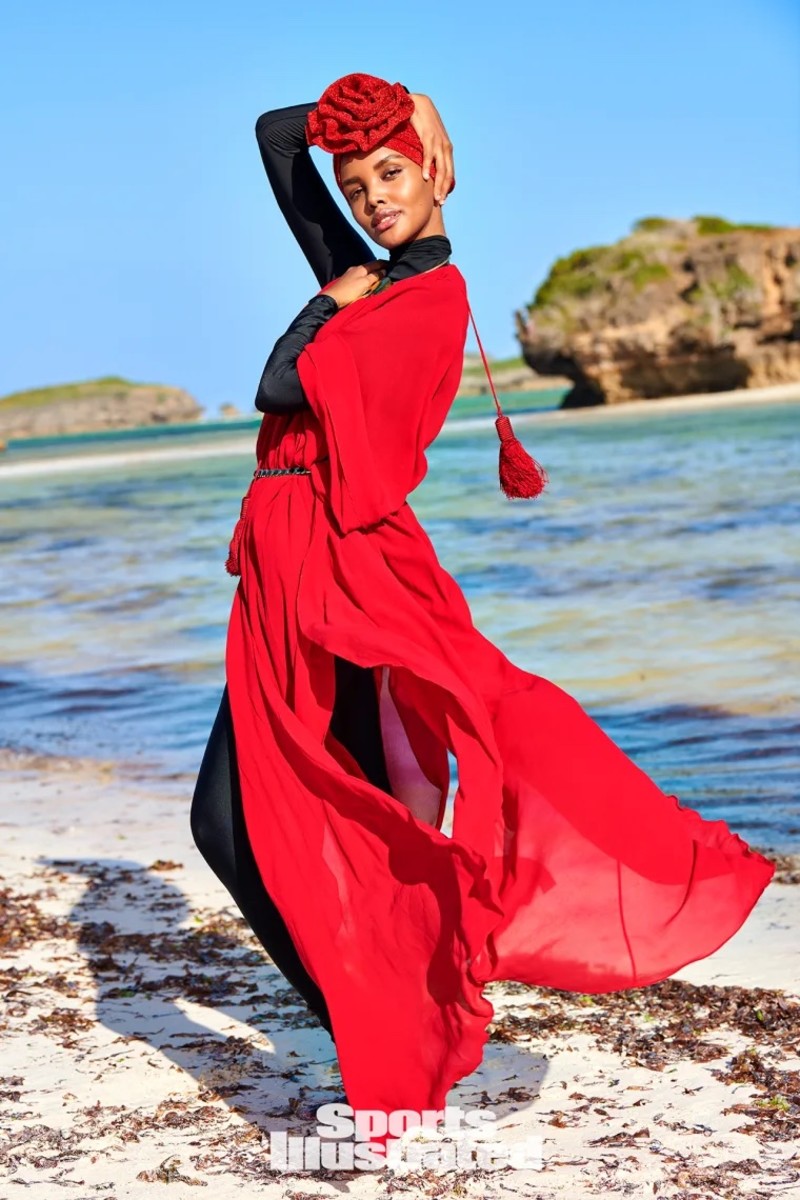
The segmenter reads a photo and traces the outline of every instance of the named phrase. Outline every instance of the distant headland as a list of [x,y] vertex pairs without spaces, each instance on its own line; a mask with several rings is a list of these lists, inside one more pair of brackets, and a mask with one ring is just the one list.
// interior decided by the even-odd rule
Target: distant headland
[[0,398],[0,444],[11,439],[81,433],[196,421],[203,411],[197,401],[184,390],[166,385],[135,383],[120,377],[105,377],[97,379],[18,392]]

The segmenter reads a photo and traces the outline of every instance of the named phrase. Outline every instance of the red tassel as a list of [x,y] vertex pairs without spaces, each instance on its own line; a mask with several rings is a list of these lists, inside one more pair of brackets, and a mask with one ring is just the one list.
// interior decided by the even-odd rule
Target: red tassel
[[509,416],[502,414],[494,421],[501,442],[499,457],[499,478],[502,491],[508,498],[534,498],[542,492],[549,479],[547,472],[526,450],[514,434]]
[[240,575],[239,552],[240,544],[244,530],[245,521],[250,497],[250,487],[242,500],[239,520],[235,526],[229,548],[229,553],[225,565],[226,572],[234,577]]
[[484,351],[470,306],[469,313],[498,414],[495,424],[500,439],[499,476],[501,489],[508,498],[534,498],[540,494],[549,481],[549,477],[544,467],[531,457],[513,433],[509,417],[502,412]]

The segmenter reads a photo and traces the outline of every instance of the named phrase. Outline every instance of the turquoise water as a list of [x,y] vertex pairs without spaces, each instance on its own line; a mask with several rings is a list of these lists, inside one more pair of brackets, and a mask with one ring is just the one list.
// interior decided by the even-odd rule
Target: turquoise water
[[[260,413],[235,419],[205,420],[179,424],[146,426],[122,432],[112,429],[86,433],[9,440],[1,465],[45,457],[61,457],[89,449],[104,450],[122,445],[156,449],[186,442],[197,444],[226,435],[245,433],[256,435],[261,421]],[[505,411],[513,414],[555,409],[567,389],[547,389],[539,391],[531,391],[503,394],[501,403]],[[450,413],[449,420],[496,415],[491,394],[457,398]]]
[[[550,472],[550,487],[536,502],[509,502],[496,488],[497,438],[493,426],[449,424],[428,455],[430,471],[412,501],[444,564],[465,590],[477,625],[515,661],[565,687],[660,786],[710,817],[722,817],[754,844],[787,850],[799,848],[800,588],[800,421],[796,404],[761,404],[708,411],[534,415],[515,419],[516,432]],[[2,743],[43,752],[116,759],[124,771],[188,798],[222,687],[225,628],[235,582],[223,571],[228,542],[251,471],[255,425],[116,438],[9,450],[0,469],[0,541],[4,573],[0,609],[0,694],[3,700]],[[480,397],[471,412],[492,413],[492,397]]]

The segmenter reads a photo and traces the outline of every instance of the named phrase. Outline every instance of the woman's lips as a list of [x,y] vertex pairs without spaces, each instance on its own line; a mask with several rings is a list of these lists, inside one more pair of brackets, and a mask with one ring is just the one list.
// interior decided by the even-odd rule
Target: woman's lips
[[375,231],[380,232],[387,230],[394,224],[401,214],[398,210],[384,215],[373,221],[373,227]]

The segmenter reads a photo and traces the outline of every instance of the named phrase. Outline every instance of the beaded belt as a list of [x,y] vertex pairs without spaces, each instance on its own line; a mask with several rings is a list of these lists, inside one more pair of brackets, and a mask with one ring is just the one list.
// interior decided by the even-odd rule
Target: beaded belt
[[296,466],[285,468],[260,468],[255,471],[253,478],[259,478],[267,476],[290,474],[311,474],[310,469]]
[[[230,544],[228,558],[225,565],[229,575],[240,575],[239,562],[239,547],[243,534],[252,485],[252,481],[241,503],[240,516],[234,530]],[[311,469],[299,466],[290,467],[259,468],[254,471],[253,480],[268,476],[298,474],[311,475]]]

